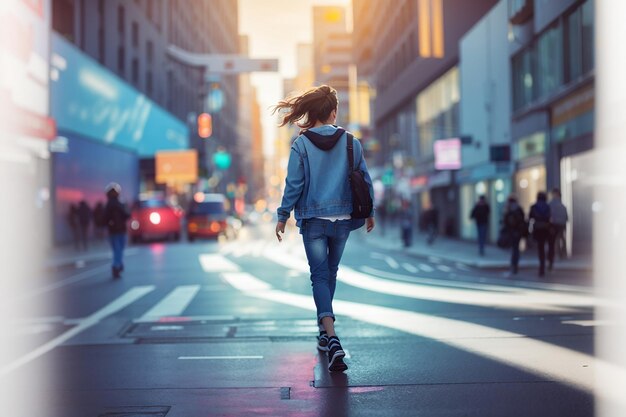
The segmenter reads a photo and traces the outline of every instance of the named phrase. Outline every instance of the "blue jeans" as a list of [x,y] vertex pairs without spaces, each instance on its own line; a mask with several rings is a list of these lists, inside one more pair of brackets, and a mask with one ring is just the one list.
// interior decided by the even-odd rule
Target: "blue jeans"
[[109,234],[109,240],[113,253],[113,262],[112,266],[115,268],[121,268],[123,265],[123,252],[126,242],[126,234],[124,233]]
[[332,222],[328,220],[314,218],[304,220],[302,229],[303,241],[310,269],[313,295],[317,311],[318,324],[323,317],[334,317],[332,306],[332,301],[334,296],[338,266],[351,230],[351,220],[339,220]]
[[479,252],[482,256],[484,253],[485,245],[487,237],[488,224],[484,223],[486,224],[477,224],[478,240],[479,248]]

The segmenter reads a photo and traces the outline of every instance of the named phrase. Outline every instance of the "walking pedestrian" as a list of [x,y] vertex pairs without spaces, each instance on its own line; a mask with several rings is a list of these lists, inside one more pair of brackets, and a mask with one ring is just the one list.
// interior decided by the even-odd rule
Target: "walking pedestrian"
[[124,269],[123,258],[123,253],[126,242],[127,221],[130,217],[128,210],[124,204],[119,199],[121,192],[121,186],[116,183],[109,183],[105,189],[106,195],[108,200],[104,210],[103,219],[108,228],[110,244],[113,252],[112,272],[113,278],[119,278]]
[[83,250],[86,251],[87,249],[88,234],[89,228],[92,218],[92,213],[86,201],[82,200],[79,204],[78,209],[78,221],[80,241]]
[[68,209],[67,220],[70,227],[75,250],[80,250],[80,246],[79,217],[78,213],[79,209],[77,204],[72,203]]
[[[329,371],[343,371],[348,368],[343,359],[345,355],[334,327],[335,317],[332,306],[338,268],[349,233],[367,223],[367,232],[371,231],[375,225],[373,211],[368,219],[352,219],[352,195],[348,175],[347,131],[335,125],[338,105],[337,92],[329,86],[323,85],[297,96],[278,102],[273,111],[283,111],[281,127],[287,124],[297,124],[302,130],[291,146],[285,187],[281,204],[277,211],[278,219],[275,231],[278,241],[282,241],[281,235],[285,230],[285,224],[293,210],[303,241],[309,265],[313,296],[317,311],[317,322],[319,327],[318,350],[328,352]],[[360,142],[353,139],[354,168],[363,172],[373,202],[373,189]]]
[[428,204],[422,215],[423,217],[423,223],[425,227],[427,234],[427,241],[428,245],[432,245],[437,237],[439,224],[438,215],[438,211],[432,204]]
[[410,247],[412,243],[412,236],[413,220],[412,209],[411,205],[409,201],[404,200],[402,204],[401,221],[401,230],[402,240],[405,247]]
[[103,239],[104,235],[104,229],[107,225],[103,222],[104,210],[104,205],[102,201],[98,201],[94,209],[93,214],[94,229],[95,233],[95,237],[99,240]]
[[538,274],[541,278],[545,273],[545,252],[546,248],[545,245],[548,239],[549,234],[551,213],[550,207],[547,202],[547,196],[545,192],[539,192],[537,195],[537,200],[535,204],[531,206],[529,217],[529,222],[532,229],[532,236],[537,245],[537,251],[539,262],[539,267]]
[[501,233],[505,233],[505,245],[510,245],[511,250],[510,267],[510,272],[514,275],[518,273],[519,260],[520,256],[520,244],[521,238],[526,234],[527,228],[524,211],[518,204],[516,196],[512,194],[508,197],[502,220],[502,226]]
[[490,213],[490,207],[486,200],[486,196],[481,195],[478,201],[473,208],[469,217],[474,220],[476,224],[478,237],[479,253],[480,257],[485,255],[485,246],[487,235]]
[[552,197],[550,203],[549,203],[551,215],[550,222],[550,232],[548,240],[548,269],[552,271],[555,256],[555,252],[558,252],[560,259],[564,259],[567,255],[565,235],[566,225],[569,219],[567,209],[561,200],[561,192],[559,188],[554,188],[552,191]]

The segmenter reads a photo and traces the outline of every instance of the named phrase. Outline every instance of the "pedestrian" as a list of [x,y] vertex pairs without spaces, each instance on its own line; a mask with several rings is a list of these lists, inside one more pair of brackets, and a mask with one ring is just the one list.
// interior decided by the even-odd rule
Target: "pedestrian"
[[481,195],[471,211],[470,218],[474,220],[476,224],[478,239],[479,253],[480,257],[485,255],[485,245],[487,236],[490,213],[490,207],[486,200],[486,196]]
[[412,234],[413,222],[412,209],[411,205],[409,201],[404,200],[402,204],[401,219],[401,231],[402,239],[404,247],[410,247],[412,243]]
[[[281,204],[277,211],[278,219],[275,231],[279,243],[292,209],[302,237],[309,265],[313,296],[316,307],[319,332],[317,348],[328,353],[329,371],[343,371],[348,368],[343,359],[345,355],[334,327],[335,317],[332,306],[338,268],[349,233],[367,223],[367,232],[371,231],[375,225],[373,211],[367,219],[354,219],[350,217],[353,210],[351,188],[348,177],[347,131],[335,125],[338,107],[337,91],[323,84],[300,95],[280,101],[273,110],[283,112],[281,126],[294,123],[302,129],[299,135],[292,144],[288,164],[286,182]],[[363,172],[373,202],[372,182],[368,172],[360,142],[353,139],[354,168]]]
[[86,251],[87,249],[88,234],[89,228],[92,218],[92,213],[86,201],[82,200],[79,204],[78,209],[78,220],[79,232],[82,249]]
[[93,211],[93,219],[94,225],[95,237],[99,240],[103,239],[104,235],[104,229],[107,225],[103,222],[104,210],[104,205],[102,201],[98,201]]
[[103,222],[107,225],[109,234],[109,239],[113,254],[112,271],[113,278],[119,278],[124,269],[123,258],[123,253],[126,242],[127,222],[130,216],[127,207],[120,201],[121,187],[118,183],[111,183],[106,186],[105,191],[108,200],[104,210],[103,218]]
[[80,250],[80,240],[79,223],[78,204],[71,203],[69,209],[68,208],[67,220],[70,227],[75,250]]
[[519,260],[520,256],[520,244],[521,238],[526,235],[527,227],[523,210],[518,204],[516,196],[512,194],[508,197],[504,210],[501,232],[504,236],[499,237],[499,241],[506,240],[502,245],[511,247],[510,272],[514,275],[518,273]]
[[551,212],[550,207],[547,202],[547,196],[545,192],[537,192],[537,202],[532,205],[529,214],[529,222],[532,229],[532,235],[533,239],[537,244],[537,251],[539,262],[539,267],[538,274],[541,278],[545,273],[545,252],[546,248],[545,245],[549,237]]
[[427,234],[427,241],[428,245],[432,245],[437,237],[439,224],[438,219],[438,210],[431,204],[427,204],[427,205],[422,215],[423,217],[423,223],[425,227]]
[[554,188],[552,191],[552,197],[550,203],[549,203],[551,215],[550,222],[550,232],[548,240],[548,269],[552,271],[556,251],[558,251],[559,257],[560,259],[564,259],[567,255],[565,235],[566,225],[569,219],[567,209],[561,200],[561,192],[559,188]]

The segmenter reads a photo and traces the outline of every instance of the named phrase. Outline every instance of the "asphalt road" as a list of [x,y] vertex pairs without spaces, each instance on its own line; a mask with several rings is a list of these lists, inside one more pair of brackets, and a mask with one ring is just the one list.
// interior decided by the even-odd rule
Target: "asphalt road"
[[[25,348],[0,358],[0,375],[29,417],[146,416],[190,417],[198,416],[592,416],[597,395],[612,396],[594,389],[594,370],[599,364],[594,355],[594,310],[605,302],[584,289],[547,283],[524,286],[501,278],[500,274],[473,269],[459,263],[410,256],[369,246],[360,230],[350,237],[339,273],[335,302],[337,331],[347,352],[349,369],[343,374],[328,374],[327,359],[315,349],[317,326],[302,242],[297,230],[289,230],[281,244],[274,239],[272,225],[248,226],[236,240],[141,244],[133,247],[126,258],[126,269],[121,280],[112,280],[106,259],[53,270],[20,301],[39,305],[36,315],[12,323],[11,330]],[[37,391],[36,399],[17,394]]]

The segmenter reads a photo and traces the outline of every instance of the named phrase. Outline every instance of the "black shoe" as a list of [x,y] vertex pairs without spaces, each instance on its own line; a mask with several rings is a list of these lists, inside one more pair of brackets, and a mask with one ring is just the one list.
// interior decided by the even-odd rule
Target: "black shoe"
[[328,343],[329,345],[329,339],[326,332],[324,331],[320,331],[320,335],[318,337],[317,349],[324,352],[328,352],[329,350]]
[[121,276],[120,272],[121,272],[120,268],[116,267],[112,267],[112,274],[114,279],[120,278]]
[[328,356],[329,365],[328,367],[329,371],[334,372],[342,372],[348,369],[348,368],[343,359],[345,357],[345,353],[342,348],[338,338],[335,336],[331,336],[329,339],[328,349],[329,347]]

